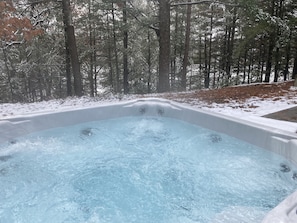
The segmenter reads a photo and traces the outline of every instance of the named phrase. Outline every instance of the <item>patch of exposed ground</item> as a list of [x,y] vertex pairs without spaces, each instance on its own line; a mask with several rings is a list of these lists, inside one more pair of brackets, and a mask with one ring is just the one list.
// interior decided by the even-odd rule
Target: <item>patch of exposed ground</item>
[[297,90],[291,90],[293,87],[293,81],[287,81],[289,82],[275,83],[263,83],[247,85],[235,86],[218,89],[206,90],[202,90],[186,93],[177,93],[179,94],[171,93],[165,94],[163,97],[172,100],[186,102],[191,104],[192,101],[197,101],[197,99],[205,102],[209,104],[215,103],[219,104],[223,104],[232,102],[236,102],[240,104],[245,103],[247,99],[257,98],[261,100],[269,99],[277,101],[278,100],[284,100],[284,97],[288,99],[292,99],[297,98]]

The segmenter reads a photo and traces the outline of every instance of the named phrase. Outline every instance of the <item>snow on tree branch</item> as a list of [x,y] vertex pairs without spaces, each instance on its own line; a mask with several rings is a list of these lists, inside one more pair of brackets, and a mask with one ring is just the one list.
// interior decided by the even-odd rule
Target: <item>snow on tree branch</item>
[[219,1],[203,0],[199,1],[193,2],[184,2],[171,4],[171,7],[176,6],[192,5],[205,4],[215,4],[226,5],[235,7],[239,7],[239,5],[235,4],[226,3]]
[[12,2],[7,1],[3,1],[1,2],[0,3],[0,40],[6,44],[3,45],[9,46],[17,44],[20,44],[25,41],[29,41],[36,36],[40,35],[44,32],[40,29],[35,29],[32,24],[29,18],[16,15],[16,10]]

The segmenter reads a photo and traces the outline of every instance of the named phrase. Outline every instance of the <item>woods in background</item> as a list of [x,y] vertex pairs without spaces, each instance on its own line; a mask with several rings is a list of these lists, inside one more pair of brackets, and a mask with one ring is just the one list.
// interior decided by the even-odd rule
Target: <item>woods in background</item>
[[117,94],[180,91],[213,88],[259,82],[274,82],[295,79],[297,72],[297,2],[292,0],[223,0],[219,1],[189,0],[83,0],[79,1],[57,0],[17,0],[13,1],[0,1],[0,102],[31,102],[71,96],[95,96],[106,90]]

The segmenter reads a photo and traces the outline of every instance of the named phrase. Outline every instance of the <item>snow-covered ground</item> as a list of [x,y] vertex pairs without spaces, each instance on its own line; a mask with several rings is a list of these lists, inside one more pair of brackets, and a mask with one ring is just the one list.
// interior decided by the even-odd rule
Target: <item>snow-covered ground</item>
[[[297,101],[293,98],[289,99],[284,97],[277,100],[272,98],[263,100],[262,98],[252,98],[243,103],[232,102],[221,104],[208,104],[202,101],[196,100],[190,102],[186,102],[178,99],[179,103],[189,104],[193,107],[234,117],[270,126],[276,128],[296,133],[297,129],[297,123],[283,121],[279,121],[261,117],[261,116],[296,106]],[[19,103],[13,104],[8,103],[0,104],[0,119],[6,119],[20,116],[32,113],[60,111],[78,108],[84,108],[97,106],[102,104],[113,103],[135,99],[140,96],[134,95],[122,96],[106,95],[105,96],[92,98],[88,97],[60,99],[26,104]],[[162,95],[150,95],[150,97],[162,97]]]

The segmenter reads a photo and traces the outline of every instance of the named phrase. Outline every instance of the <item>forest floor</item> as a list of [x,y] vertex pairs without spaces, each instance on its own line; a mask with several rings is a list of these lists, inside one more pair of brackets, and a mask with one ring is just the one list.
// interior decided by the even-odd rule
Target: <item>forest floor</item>
[[296,105],[295,107],[277,112],[272,112],[271,114],[265,115],[265,117],[282,120],[288,121],[297,122],[297,94],[296,87],[293,87],[294,81],[286,81],[288,82],[276,83],[262,83],[256,84],[235,86],[218,89],[206,90],[202,90],[184,93],[171,93],[165,94],[161,97],[179,102],[190,104],[195,104],[197,101],[204,102],[204,106],[211,108],[215,104],[223,106],[227,104],[235,109],[246,109],[247,112],[250,109],[254,109],[258,107],[258,105],[254,103],[248,103],[248,101],[252,101],[253,99],[256,101],[262,101],[271,100],[275,102],[287,100]]
[[[236,101],[240,103],[244,102],[248,99],[255,97],[260,98],[264,100],[273,98],[275,101],[284,99],[282,98],[286,96],[289,100],[297,97],[297,92],[289,90],[293,87],[294,81],[289,81],[287,82],[266,84],[262,83],[257,84],[243,85],[221,88],[222,89],[202,90],[196,91],[188,93],[169,93],[164,95],[164,97],[171,100],[180,101],[191,103],[191,101],[195,101],[198,99],[205,102],[210,103],[208,104],[216,103],[220,104],[229,103],[232,101]],[[296,105],[297,107],[297,100]]]

